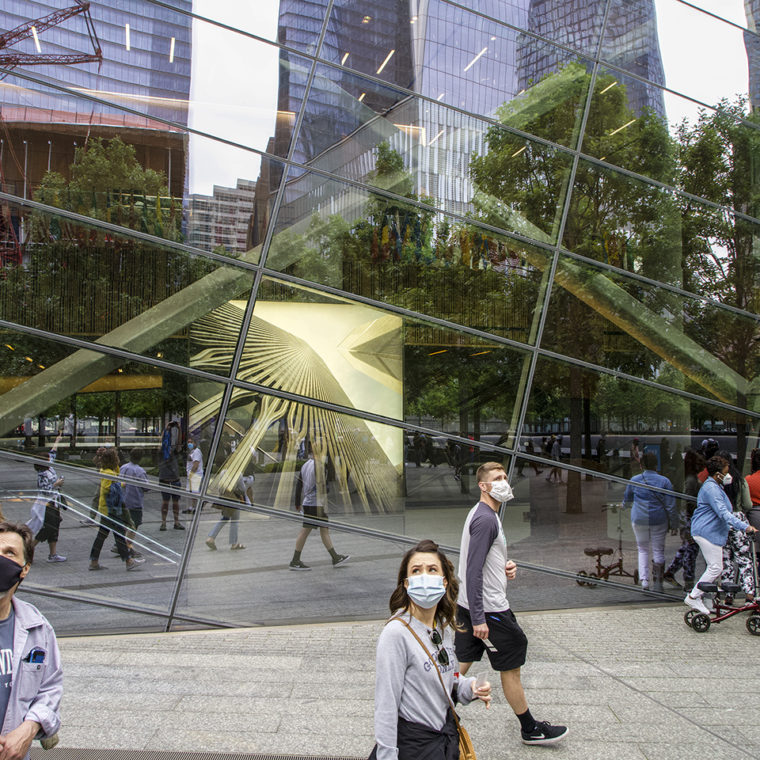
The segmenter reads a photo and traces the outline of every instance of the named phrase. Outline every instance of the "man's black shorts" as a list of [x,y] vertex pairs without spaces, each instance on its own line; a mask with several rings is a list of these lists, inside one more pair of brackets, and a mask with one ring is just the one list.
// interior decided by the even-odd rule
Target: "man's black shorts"
[[[304,516],[316,520],[323,522],[326,524],[328,523],[328,517],[322,506],[302,505],[303,512]],[[318,527],[310,522],[304,522],[303,527],[313,528]],[[327,525],[323,526],[327,528]]]
[[479,639],[473,635],[470,614],[466,608],[457,606],[457,621],[465,630],[455,632],[455,648],[457,659],[461,662],[473,662],[480,661],[484,650],[486,650],[492,667],[497,671],[509,671],[520,667],[526,662],[527,638],[511,610],[500,612],[488,612],[485,616],[489,631],[488,639],[497,651],[491,651],[483,640]]

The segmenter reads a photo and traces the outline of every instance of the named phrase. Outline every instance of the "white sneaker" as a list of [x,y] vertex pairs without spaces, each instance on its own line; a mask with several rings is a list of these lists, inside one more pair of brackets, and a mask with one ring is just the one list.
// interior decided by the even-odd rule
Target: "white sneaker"
[[708,615],[710,614],[710,610],[706,606],[703,601],[701,597],[693,597],[689,594],[687,594],[684,600],[685,604],[702,613]]

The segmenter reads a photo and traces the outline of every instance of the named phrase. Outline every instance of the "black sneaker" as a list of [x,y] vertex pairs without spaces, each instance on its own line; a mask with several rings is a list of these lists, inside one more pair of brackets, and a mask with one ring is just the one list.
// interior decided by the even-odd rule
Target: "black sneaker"
[[289,570],[302,571],[307,571],[312,569],[300,561],[292,561],[289,565]]
[[350,559],[350,555],[339,555],[332,560],[333,567],[337,567],[342,565],[346,563]]
[[543,722],[537,721],[533,731],[529,732],[521,731],[523,743],[529,745],[544,745],[551,744],[558,741],[567,735],[569,729],[565,726],[556,726],[544,721]]

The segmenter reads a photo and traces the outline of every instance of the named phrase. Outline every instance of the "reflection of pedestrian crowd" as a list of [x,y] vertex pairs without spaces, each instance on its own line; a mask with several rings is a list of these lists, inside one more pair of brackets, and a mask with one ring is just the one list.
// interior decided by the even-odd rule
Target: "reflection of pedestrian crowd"
[[[680,447],[672,456],[664,438],[660,445],[661,469],[675,476],[676,484],[663,474],[657,472],[658,456],[652,452],[639,453],[640,473],[632,477],[624,496],[624,502],[631,507],[631,518],[639,555],[639,579],[643,588],[662,591],[664,581],[677,586],[676,573],[682,571],[687,604],[703,612],[707,609],[702,600],[703,592],[696,587],[699,582],[713,582],[721,577],[721,583],[739,583],[747,600],[754,600],[755,582],[751,556],[751,536],[760,525],[760,451],[754,449],[751,454],[751,474],[745,479],[736,466],[732,454],[724,450],[712,439],[706,439],[698,452],[687,448],[681,460]],[[668,528],[682,540],[669,566],[664,566],[664,547]],[[696,580],[696,560],[701,551],[707,567],[700,579]],[[663,491],[681,491],[692,499],[681,500],[680,510],[676,510],[676,497]],[[631,451],[632,461],[636,461],[638,442],[634,440]],[[676,457],[682,462],[681,473],[672,466]],[[729,596],[726,601],[730,605],[734,599]]]

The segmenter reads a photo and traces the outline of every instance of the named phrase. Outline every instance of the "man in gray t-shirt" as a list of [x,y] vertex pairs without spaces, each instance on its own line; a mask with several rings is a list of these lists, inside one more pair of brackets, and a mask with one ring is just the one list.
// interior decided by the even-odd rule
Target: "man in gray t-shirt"
[[496,462],[487,462],[476,471],[481,500],[469,512],[464,525],[460,550],[459,576],[460,582],[457,621],[463,629],[455,633],[455,647],[462,677],[467,673],[473,661],[480,661],[485,650],[494,669],[498,671],[505,696],[520,722],[523,744],[553,744],[567,734],[567,727],[536,721],[530,713],[521,680],[520,670],[526,659],[527,639],[511,609],[506,595],[507,581],[515,578],[517,565],[507,558],[507,543],[498,514],[502,504],[513,498],[503,465]]

